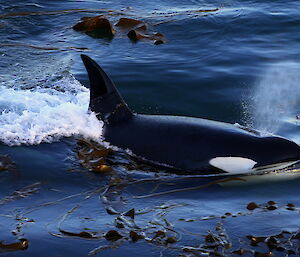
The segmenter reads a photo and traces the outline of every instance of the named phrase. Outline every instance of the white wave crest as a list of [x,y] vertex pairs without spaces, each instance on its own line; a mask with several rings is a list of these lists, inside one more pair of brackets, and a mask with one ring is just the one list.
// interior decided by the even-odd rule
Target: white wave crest
[[50,142],[55,141],[63,137],[68,137],[78,135],[88,139],[99,140],[102,132],[102,124],[96,117],[94,113],[88,113],[89,94],[89,90],[82,86],[79,82],[69,75],[54,83],[52,88],[37,88],[29,90],[19,90],[12,88],[8,88],[0,85],[0,141],[8,145],[33,144],[38,144],[42,142]]

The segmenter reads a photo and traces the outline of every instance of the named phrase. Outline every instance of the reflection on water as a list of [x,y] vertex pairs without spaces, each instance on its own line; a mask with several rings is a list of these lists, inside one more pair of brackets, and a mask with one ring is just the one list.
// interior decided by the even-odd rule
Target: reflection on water
[[[125,153],[92,147],[87,139],[101,140],[101,125],[91,113],[87,112],[89,95],[87,77],[79,56],[81,52],[90,55],[108,72],[131,108],[142,113],[185,115],[240,123],[243,118],[241,104],[244,100],[254,128],[296,139],[300,124],[295,118],[299,105],[298,69],[299,5],[298,1],[242,1],[176,1],[151,1],[140,3],[133,1],[34,1],[19,0],[11,2],[0,0],[0,161],[1,180],[0,201],[0,251],[3,256],[88,256],[130,256],[142,253],[146,256],[230,256],[235,254],[262,256],[272,251],[274,256],[299,253],[299,171],[296,165],[293,170],[245,177],[178,176],[138,163]],[[93,38],[72,29],[84,16],[105,15],[114,26],[122,17],[141,20],[147,24],[149,33],[162,33],[167,39],[166,43],[158,45],[146,40],[132,42],[125,33],[116,34],[112,40]]]

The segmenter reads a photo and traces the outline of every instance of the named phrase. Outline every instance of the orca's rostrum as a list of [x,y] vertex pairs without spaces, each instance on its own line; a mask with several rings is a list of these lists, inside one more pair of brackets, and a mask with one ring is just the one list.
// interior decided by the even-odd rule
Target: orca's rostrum
[[86,55],[81,55],[82,59],[87,70],[90,82],[90,110],[96,113],[98,119],[103,120],[103,137],[105,141],[124,150],[129,149],[133,155],[140,158],[144,161],[173,169],[175,173],[188,174],[198,174],[228,172],[233,173],[246,173],[254,171],[260,171],[283,168],[297,162],[300,158],[300,148],[297,144],[282,137],[270,136],[265,137],[231,124],[198,118],[162,115],[146,115],[133,113],[128,107],[118,92],[112,81],[96,62]]

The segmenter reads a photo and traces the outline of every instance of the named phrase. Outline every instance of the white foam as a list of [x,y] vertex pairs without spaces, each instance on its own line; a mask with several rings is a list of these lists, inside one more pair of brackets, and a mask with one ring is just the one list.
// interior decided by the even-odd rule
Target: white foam
[[63,137],[68,137],[76,135],[95,140],[99,140],[102,132],[102,123],[98,121],[94,113],[88,113],[89,91],[76,80],[72,76],[68,75],[57,81],[52,83],[52,87],[45,88],[39,87],[29,90],[18,90],[0,85],[0,141],[8,145],[33,144],[38,144],[42,142],[50,142],[55,141]]

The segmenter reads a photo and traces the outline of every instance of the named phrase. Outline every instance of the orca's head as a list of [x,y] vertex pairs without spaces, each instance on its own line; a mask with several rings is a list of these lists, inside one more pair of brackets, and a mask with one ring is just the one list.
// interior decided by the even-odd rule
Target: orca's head
[[249,142],[241,148],[239,148],[240,152],[237,154],[231,155],[217,156],[209,160],[209,164],[215,169],[215,168],[219,171],[231,173],[248,173],[252,171],[262,171],[260,172],[279,170],[290,166],[300,161],[300,146],[293,142],[283,138],[273,136],[275,137],[256,137],[254,141]]
[[259,155],[257,163],[254,167],[258,167],[276,164],[288,162],[296,162],[300,160],[300,146],[294,142],[291,141],[287,139],[280,137],[263,137],[265,138],[261,138],[262,142],[262,143],[257,150],[257,152]]

